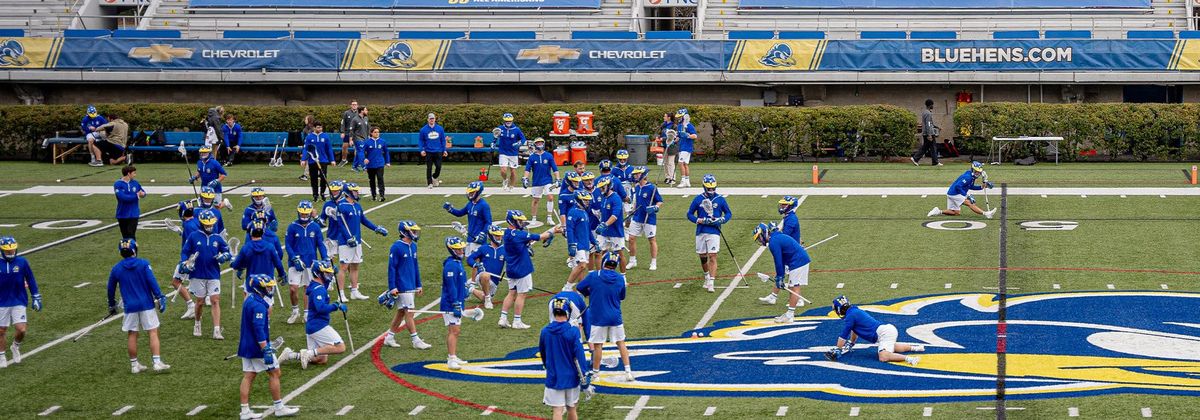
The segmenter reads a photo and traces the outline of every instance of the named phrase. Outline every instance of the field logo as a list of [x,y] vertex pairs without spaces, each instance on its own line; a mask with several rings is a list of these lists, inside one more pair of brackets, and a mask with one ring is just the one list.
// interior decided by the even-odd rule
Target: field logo
[[791,67],[797,63],[792,57],[793,54],[790,46],[783,43],[778,43],[771,47],[769,51],[760,58],[759,62],[764,65],[770,67]]
[[13,66],[24,66],[30,63],[29,58],[25,56],[25,49],[22,43],[14,39],[8,39],[0,43],[0,66],[6,67]]
[[170,44],[151,44],[150,46],[144,47],[135,47],[130,49],[128,53],[128,58],[149,59],[149,63],[170,63],[177,59],[190,59],[193,54],[194,48],[180,48],[174,47]]
[[406,42],[400,41],[394,43],[382,54],[374,61],[379,65],[388,68],[394,68],[407,69],[415,67],[418,63],[413,58],[413,52],[412,47]]
[[563,48],[557,45],[540,45],[536,48],[519,50],[517,57],[518,60],[537,60],[537,64],[558,64],[563,60],[575,60],[579,58],[582,50],[573,48]]
[[[833,345],[844,324],[825,305],[810,310],[790,325],[774,324],[771,318],[721,321],[694,339],[690,330],[678,337],[628,341],[635,380],[627,383],[620,367],[603,371],[595,383],[599,392],[638,395],[807,398],[866,403],[968,401],[993,400],[996,393],[996,295],[968,293],[907,298],[860,306],[883,322],[897,326],[900,342],[925,344],[919,365],[878,362],[875,347],[861,344],[838,362],[827,362],[821,354]],[[1200,305],[1200,293],[1147,292],[1089,292],[1036,294],[1008,297],[1006,393],[1009,399],[1037,399],[1125,393],[1200,396],[1200,326],[1193,309]],[[542,384],[545,374],[533,347],[493,360],[474,360],[457,371],[450,371],[443,362],[415,362],[392,367],[397,372],[448,379],[488,382]]]

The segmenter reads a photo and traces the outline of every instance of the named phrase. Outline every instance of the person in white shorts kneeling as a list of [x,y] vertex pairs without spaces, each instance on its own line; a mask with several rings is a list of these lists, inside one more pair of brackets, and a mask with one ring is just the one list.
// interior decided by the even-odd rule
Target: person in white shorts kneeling
[[158,313],[166,312],[167,299],[162,293],[149,262],[143,259],[137,258],[137,244],[133,238],[124,238],[119,245],[119,251],[123,259],[112,268],[109,276],[107,288],[108,316],[115,316],[118,310],[115,294],[119,285],[125,315],[122,330],[127,332],[128,338],[127,344],[131,367],[131,372],[135,374],[148,369],[138,361],[137,350],[137,339],[139,331],[148,332],[153,364],[153,369],[158,372],[167,370],[171,367],[161,360],[158,329],[159,321],[155,308],[157,303]]
[[328,293],[327,285],[335,278],[333,265],[329,261],[319,260],[314,262],[311,272],[312,280],[306,287],[307,305],[305,327],[307,347],[298,352],[286,347],[281,354],[280,361],[298,360],[302,369],[306,369],[310,363],[321,364],[327,363],[329,355],[345,353],[346,347],[340,335],[330,324],[330,318],[333,311],[341,311],[344,317],[348,307],[343,303],[337,302],[332,303]]
[[825,357],[831,361],[837,361],[852,350],[857,340],[861,339],[869,343],[876,343],[878,360],[882,362],[905,362],[915,367],[919,362],[919,356],[906,356],[900,353],[913,352],[921,352],[925,350],[924,345],[897,343],[898,332],[895,326],[891,324],[883,324],[861,309],[850,304],[848,299],[843,295],[833,299],[833,310],[840,317],[844,319],[844,328],[837,341],[836,347],[826,352]]

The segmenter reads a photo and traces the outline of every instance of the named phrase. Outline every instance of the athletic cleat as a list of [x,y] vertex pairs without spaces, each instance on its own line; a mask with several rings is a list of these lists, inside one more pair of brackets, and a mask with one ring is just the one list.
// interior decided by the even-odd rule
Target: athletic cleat
[[302,349],[297,356],[300,363],[302,369],[307,369],[309,363],[312,358],[312,351],[308,349]]
[[294,416],[299,413],[299,408],[286,406],[282,406],[274,409],[274,417],[287,417]]
[[498,326],[501,328],[511,328],[511,326],[508,320],[507,319],[502,317],[498,322]]
[[649,271],[656,271],[657,269],[657,263],[656,259],[652,259],[649,267]]
[[943,164],[939,162],[940,163],[936,163],[935,166],[944,166]]
[[299,179],[303,181],[308,181],[309,179],[307,175],[308,174],[303,174],[299,176]]
[[240,413],[240,420],[253,420],[260,419],[264,416],[260,413],[256,413],[252,411],[244,411]]
[[704,288],[710,293],[714,293],[715,291],[714,281],[710,279],[706,279],[704,284]]
[[395,340],[393,335],[385,338],[383,345],[390,347],[397,348],[402,347]]
[[988,219],[992,219],[994,214],[997,210],[998,209],[991,209],[993,210],[986,211],[982,214]]
[[153,363],[153,370],[156,372],[162,372],[170,369],[171,366],[161,361],[158,361]]
[[214,327],[213,332],[212,338],[215,340],[224,340],[224,338],[222,334],[222,329],[219,327]]
[[98,161],[93,161],[89,163],[89,166],[96,167],[102,167],[104,166],[103,163],[102,163]]
[[201,323],[199,322],[194,323],[193,336],[197,337],[201,337],[202,335],[202,330]]
[[910,160],[915,166],[919,166],[919,162],[915,159],[911,157],[910,156]]
[[222,208],[228,208],[232,209],[233,208],[231,203],[228,198],[223,198],[222,203]]
[[628,382],[632,382],[636,380],[635,379],[631,371],[627,370],[624,373],[625,380]]
[[414,349],[423,350],[429,349],[433,346],[425,342],[418,337],[413,339],[411,344]]
[[601,366],[612,369],[617,367],[619,363],[619,358],[616,356],[609,356],[605,357],[602,357],[601,362]]
[[131,365],[131,373],[136,374],[147,370],[148,368],[140,363],[141,362],[138,362]]
[[773,294],[758,298],[759,301],[765,303],[763,304],[771,305],[775,305],[777,302],[777,296]]
[[350,294],[350,298],[352,299],[359,300],[365,300],[369,299],[368,297],[362,294],[356,289],[352,289]]
[[513,322],[512,327],[514,329],[529,329],[532,327],[522,322],[524,321],[522,321],[518,320]]
[[461,369],[461,366],[456,359],[457,358],[452,357],[448,357],[447,362],[447,367],[451,370],[452,370],[456,371]]
[[6,356],[0,355],[0,368],[4,368],[8,367],[8,364]]
[[466,365],[470,363],[456,356],[453,356],[454,359],[461,365]]
[[10,348],[12,355],[12,364],[20,364],[22,360],[22,356],[21,354],[19,345],[14,343]]
[[791,324],[794,320],[794,315],[785,313],[775,318],[774,317],[774,322],[778,324]]
[[280,362],[289,361],[297,358],[298,354],[293,350],[289,347],[285,347],[280,354],[279,359]]
[[551,216],[547,215],[549,216],[546,216],[546,224],[549,225],[555,225],[557,224],[557,220]]
[[926,350],[925,349],[924,345],[911,345],[911,351],[916,352],[923,352]]
[[186,309],[180,319],[186,319],[193,318],[195,314],[195,305],[194,301],[189,301]]
[[489,299],[488,299],[484,301],[484,308],[487,309],[492,309],[495,307],[494,306],[493,302]]
[[637,267],[637,261],[636,257],[632,256],[631,256],[628,263],[625,268],[627,270]]
[[434,187],[432,183],[431,183],[427,185],[427,189],[431,189],[431,191]]
[[348,161],[345,159],[343,159],[339,162],[338,162],[337,166],[342,167],[343,167],[348,164]]
[[912,366],[916,366],[919,362],[920,358],[916,356],[906,356],[904,361]]
[[298,309],[293,309],[290,316],[289,317],[286,322],[288,324],[295,324],[297,321],[302,319],[301,315]]
[[937,207],[936,206],[927,213],[927,217],[933,217],[939,215],[942,211]]
[[433,181],[435,187],[440,187],[441,182],[440,179],[435,178]]

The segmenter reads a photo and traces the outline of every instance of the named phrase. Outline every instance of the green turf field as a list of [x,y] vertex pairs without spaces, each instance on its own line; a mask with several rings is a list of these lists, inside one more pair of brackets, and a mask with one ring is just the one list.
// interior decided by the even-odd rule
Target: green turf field
[[[173,366],[170,373],[130,375],[119,321],[104,325],[79,341],[51,343],[100,319],[105,313],[104,283],[117,255],[118,230],[114,227],[53,245],[28,255],[46,303],[42,313],[30,312],[29,335],[22,347],[26,361],[0,371],[11,401],[6,417],[30,418],[53,407],[51,417],[99,418],[131,405],[122,415],[140,418],[220,417],[236,415],[240,362],[221,358],[236,351],[241,302],[231,311],[226,291],[223,312],[226,341],[207,339],[211,324],[205,317],[205,338],[193,338],[191,321],[178,319],[185,307],[180,299],[162,316],[163,358]],[[1185,182],[1183,164],[1121,164],[989,166],[990,179],[1015,187],[1179,187],[1177,195],[1008,195],[1005,254],[1009,295],[1073,292],[1195,292],[1200,269],[1200,197]],[[973,215],[957,218],[987,225],[973,230],[939,230],[927,227],[926,211],[946,204],[942,195],[807,195],[798,211],[806,244],[839,235],[811,250],[813,272],[803,294],[824,309],[800,308],[823,314],[831,299],[842,293],[862,304],[948,294],[996,294],[1002,221]],[[784,310],[757,302],[770,289],[752,273],[772,271],[770,252],[759,252],[749,233],[759,221],[778,220],[775,201],[790,188],[811,186],[811,164],[699,163],[692,171],[716,173],[724,186],[777,187],[781,194],[729,197],[735,218],[724,228],[732,252],[748,274],[715,305],[739,272],[723,246],[717,294],[703,291],[693,244],[693,226],[682,216],[691,197],[668,187],[658,229],[661,252],[657,271],[648,271],[648,247],[639,240],[639,267],[629,270],[624,315],[629,339],[678,338],[722,321],[772,318]],[[434,348],[423,351],[368,346],[387,327],[392,315],[370,300],[351,302],[349,316],[357,352],[332,357],[332,366],[283,365],[283,392],[304,418],[374,418],[389,417],[472,418],[481,414],[549,417],[539,385],[517,381],[458,379],[393,371],[392,367],[416,362],[445,363],[445,330],[438,315],[420,318],[419,333]],[[613,407],[648,406],[636,418],[757,418],[768,417],[841,418],[854,414],[868,418],[988,418],[996,417],[995,399],[902,401],[879,398],[834,398],[816,395],[745,394],[738,396],[648,392],[601,386],[599,395],[579,407],[581,418],[626,418],[632,410]],[[1164,376],[1123,392],[1084,396],[1049,395],[1009,400],[1009,418],[1066,418],[1073,409],[1084,418],[1138,418],[1147,413],[1156,418],[1197,418],[1196,346],[1173,350],[1170,342],[1161,347],[1193,357],[1139,356],[1141,360],[1176,360],[1180,366],[1151,368]],[[476,176],[481,164],[447,165],[443,188],[424,195],[389,194],[389,203],[364,202],[368,218],[394,231],[387,239],[370,233],[362,273],[363,293],[375,297],[386,285],[386,251],[399,220],[411,219],[425,227],[420,245],[425,294],[416,301],[422,307],[439,297],[443,242],[453,218],[441,209],[442,201],[463,204],[462,185]],[[114,223],[112,194],[0,194],[0,234],[16,236],[24,251]],[[546,325],[547,294],[533,293],[524,320],[535,328],[521,331],[496,327],[499,304],[480,322],[465,321],[458,355],[465,360],[504,359],[514,352],[537,346],[538,329]],[[895,164],[825,164],[822,186],[853,187],[901,186],[942,188],[967,167],[961,162],[938,168]],[[7,162],[0,168],[1,192],[39,186],[109,186],[118,174],[84,166]],[[143,257],[151,260],[165,292],[179,252],[179,236],[165,229],[143,228],[137,234]],[[150,193],[142,202],[143,213],[169,206],[187,196],[154,193],[155,186],[180,186],[186,175],[182,164],[139,164],[139,178]],[[296,165],[274,170],[259,162],[233,166],[227,188],[253,178],[265,187],[302,186]],[[711,360],[681,358],[675,369],[696,370],[730,383],[789,374],[781,367],[749,364],[742,371],[706,367]],[[537,248],[535,286],[558,291],[567,273],[562,238],[549,249]],[[1007,338],[1010,353],[1040,354],[1038,348],[1063,338],[1013,325]],[[387,169],[391,187],[422,186],[425,167],[409,163]],[[304,338],[302,325],[286,325],[287,311],[276,307],[271,334],[285,336],[288,346],[299,347]],[[529,198],[499,194],[487,198],[498,221],[509,207],[529,211]],[[1122,308],[1079,307],[1072,321],[1103,322],[1121,316]],[[271,196],[283,229],[295,216],[291,210],[306,194]],[[226,194],[239,210],[225,215],[232,236],[243,236],[236,223],[250,186]],[[1040,221],[1076,222],[1072,230],[1029,230]],[[265,379],[259,379],[252,397],[253,405],[269,405]],[[982,348],[995,375],[995,326]],[[882,367],[860,348],[847,364]],[[837,381],[807,373],[789,377],[802,383]],[[356,179],[365,187],[365,177],[339,168],[329,177]],[[1022,362],[1014,356],[1011,375],[1024,375]],[[1169,393],[1161,389],[1170,379],[1185,382]],[[171,208],[142,221],[176,217]],[[994,208],[1002,204],[996,189],[987,197]],[[142,360],[148,365],[148,346],[142,338]],[[339,314],[332,324],[346,338]],[[1200,342],[1195,331],[1182,342]],[[831,347],[835,335],[818,340]],[[489,182],[489,193],[499,191],[497,182]],[[1014,306],[1013,320],[1026,315]],[[979,386],[995,390],[994,380]]]

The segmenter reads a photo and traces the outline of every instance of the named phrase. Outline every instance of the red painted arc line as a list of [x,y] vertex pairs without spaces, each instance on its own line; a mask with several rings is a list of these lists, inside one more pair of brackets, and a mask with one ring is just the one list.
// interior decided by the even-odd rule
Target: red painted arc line
[[[419,386],[400,377],[390,370],[381,358],[382,340],[378,340],[374,345],[371,352],[372,362],[379,371],[391,380],[413,391],[436,398],[483,411],[490,407],[485,405],[441,393]],[[1131,269],[1084,267],[1007,267],[1008,271],[1070,271],[1132,273],[1143,273],[1191,275],[1200,275],[1200,272],[1156,269]],[[986,271],[999,270],[999,267],[876,267],[874,268],[827,269],[815,269],[814,272],[838,273],[901,271]],[[691,278],[665,279],[628,283],[631,286],[679,282],[699,280],[703,277],[689,277]],[[531,420],[547,420],[538,416],[495,408],[491,412],[513,417]],[[414,320],[418,325],[441,317],[435,314]],[[998,341],[999,350],[1004,351],[1005,343],[1002,337]],[[534,298],[550,296],[549,292],[528,296]]]

